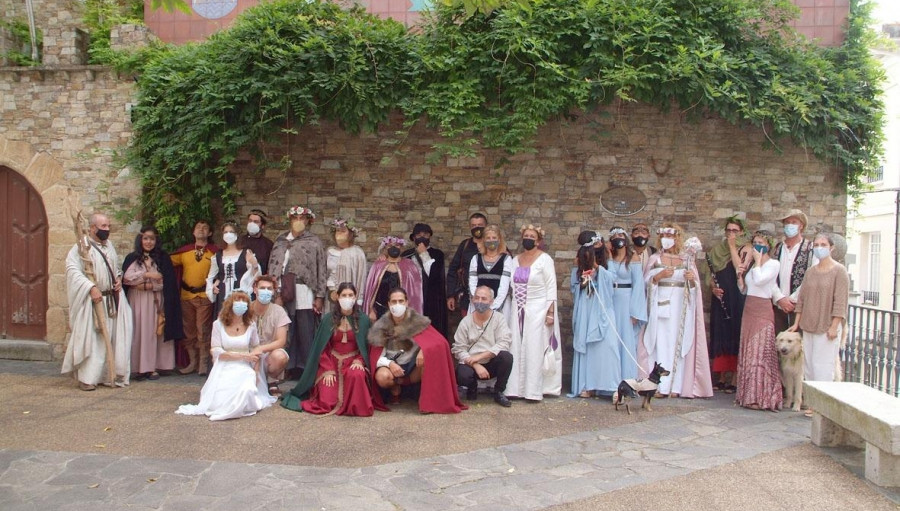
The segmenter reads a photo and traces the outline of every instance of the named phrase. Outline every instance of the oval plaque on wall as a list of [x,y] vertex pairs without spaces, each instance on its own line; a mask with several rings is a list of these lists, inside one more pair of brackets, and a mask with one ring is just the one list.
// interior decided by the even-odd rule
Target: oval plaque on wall
[[638,213],[646,207],[646,196],[638,189],[634,187],[622,186],[614,186],[602,194],[600,198],[600,206],[607,212],[616,216],[630,216]]

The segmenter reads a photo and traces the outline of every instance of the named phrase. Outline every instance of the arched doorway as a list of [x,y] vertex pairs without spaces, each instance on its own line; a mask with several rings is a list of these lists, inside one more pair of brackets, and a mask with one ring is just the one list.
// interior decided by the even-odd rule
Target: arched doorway
[[46,332],[48,265],[48,221],[41,196],[25,178],[8,167],[0,166],[0,338],[25,339],[44,339]]

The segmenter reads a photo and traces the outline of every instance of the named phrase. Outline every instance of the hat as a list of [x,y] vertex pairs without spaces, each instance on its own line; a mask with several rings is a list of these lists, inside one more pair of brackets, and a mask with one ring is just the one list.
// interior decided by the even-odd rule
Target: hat
[[423,223],[416,223],[409,237],[410,240],[414,240],[415,234],[423,232],[427,232],[431,236],[433,236],[433,232],[431,227],[427,224]]
[[783,222],[789,218],[793,217],[799,219],[803,225],[805,229],[808,225],[808,219],[806,215],[802,211],[798,209],[789,209],[786,214],[782,216],[781,221]]

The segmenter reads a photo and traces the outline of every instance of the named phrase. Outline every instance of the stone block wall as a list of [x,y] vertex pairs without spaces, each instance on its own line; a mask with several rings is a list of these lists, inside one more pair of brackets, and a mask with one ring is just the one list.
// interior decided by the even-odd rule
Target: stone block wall
[[[817,228],[845,233],[846,196],[839,172],[786,141],[779,141],[781,154],[764,148],[766,137],[759,128],[732,125],[718,118],[706,118],[697,123],[688,122],[679,112],[663,113],[651,106],[619,104],[599,111],[578,113],[575,120],[552,122],[539,131],[533,153],[510,156],[499,151],[485,151],[472,158],[432,158],[431,145],[439,140],[432,131],[419,127],[404,138],[396,136],[400,120],[382,127],[377,134],[351,135],[328,123],[306,128],[269,154],[274,161],[287,151],[294,165],[286,174],[274,169],[258,174],[248,160],[235,166],[236,187],[242,192],[238,207],[241,221],[252,208],[260,207],[270,214],[269,236],[286,227],[285,212],[294,203],[311,207],[320,217],[311,230],[325,239],[331,235],[324,222],[338,214],[355,218],[365,229],[359,240],[370,260],[374,258],[380,236],[392,234],[406,238],[415,222],[428,222],[435,231],[432,244],[452,256],[457,244],[468,235],[467,217],[479,210],[504,229],[511,250],[518,249],[519,227],[524,223],[541,224],[547,233],[548,253],[555,258],[564,326],[569,327],[571,298],[567,283],[577,249],[576,237],[583,228],[599,229],[605,236],[613,225],[628,227],[640,220],[648,223],[653,230],[665,221],[676,221],[708,246],[723,236],[722,219],[733,214],[745,214],[751,228],[766,228],[778,231],[780,213],[795,206],[804,209],[810,217],[810,231]],[[647,197],[642,211],[628,217],[616,217],[601,208],[601,198],[610,188],[635,187]]]
[[[114,212],[139,193],[139,185],[126,171],[116,168],[113,153],[127,144],[131,134],[129,111],[134,92],[133,83],[128,77],[120,77],[103,67],[81,66],[56,69],[0,69],[0,163],[25,176],[42,196],[49,223],[49,270],[47,328],[47,341],[52,343],[57,357],[64,351],[68,326],[65,286],[65,257],[75,240],[68,202],[72,201],[87,215],[95,211]],[[113,218],[113,239],[122,258],[131,250],[136,229]]]

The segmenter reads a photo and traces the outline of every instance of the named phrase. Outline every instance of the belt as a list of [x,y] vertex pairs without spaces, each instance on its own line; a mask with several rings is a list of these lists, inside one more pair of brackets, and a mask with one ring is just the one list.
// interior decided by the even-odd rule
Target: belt
[[631,288],[633,284],[629,283],[613,283],[613,288]]
[[202,286],[194,287],[188,286],[186,283],[182,282],[181,287],[182,289],[192,293],[196,293],[205,292],[206,288],[206,285]]
[[114,291],[112,290],[105,290],[107,291],[102,291],[101,294],[103,296],[114,296]]
[[685,287],[685,283],[684,282],[672,281],[663,281],[658,283],[659,288],[660,287]]

